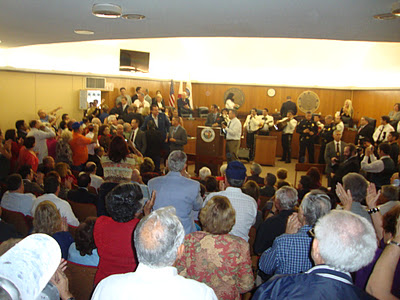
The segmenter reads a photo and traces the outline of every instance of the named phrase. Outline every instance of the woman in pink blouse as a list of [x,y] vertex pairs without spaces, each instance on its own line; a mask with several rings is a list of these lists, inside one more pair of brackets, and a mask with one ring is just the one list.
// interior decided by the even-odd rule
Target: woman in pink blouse
[[39,160],[36,154],[33,150],[33,149],[35,145],[35,137],[32,136],[30,137],[25,138],[24,145],[20,150],[18,160],[18,166],[27,165],[31,166],[33,171],[36,172],[38,167],[39,161]]
[[209,200],[200,212],[199,218],[203,227],[203,231],[194,232],[186,236],[184,241],[185,249],[184,253],[177,263],[177,268],[180,275],[202,282],[213,288],[219,299],[241,299],[240,295],[252,289],[254,284],[254,280],[251,263],[249,245],[246,241],[239,237],[228,234],[235,223],[235,211],[227,197],[221,196],[215,196]]

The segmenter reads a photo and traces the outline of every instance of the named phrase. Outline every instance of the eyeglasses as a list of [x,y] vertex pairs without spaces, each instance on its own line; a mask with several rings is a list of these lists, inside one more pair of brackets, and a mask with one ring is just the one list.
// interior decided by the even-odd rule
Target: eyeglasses
[[307,232],[310,237],[315,238],[315,233],[314,228],[312,228]]

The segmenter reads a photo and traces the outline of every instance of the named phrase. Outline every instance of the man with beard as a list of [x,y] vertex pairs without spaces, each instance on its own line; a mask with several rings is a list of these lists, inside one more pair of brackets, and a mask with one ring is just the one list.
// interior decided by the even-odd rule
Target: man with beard
[[350,143],[345,146],[344,151],[344,155],[345,159],[342,163],[338,164],[337,163],[332,166],[333,171],[332,175],[332,186],[331,184],[332,189],[335,189],[337,183],[342,183],[342,178],[349,173],[359,173],[360,169],[360,166],[355,145]]

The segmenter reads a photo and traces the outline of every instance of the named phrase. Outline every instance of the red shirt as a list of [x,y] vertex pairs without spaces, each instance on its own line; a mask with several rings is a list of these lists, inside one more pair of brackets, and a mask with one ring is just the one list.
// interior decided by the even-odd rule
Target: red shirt
[[36,172],[38,167],[39,161],[38,157],[30,152],[29,149],[28,151],[24,145],[20,150],[19,152],[18,163],[19,166],[26,165],[27,165],[31,166],[33,171]]
[[86,137],[79,133],[75,132],[73,132],[71,141],[69,142],[73,155],[72,154],[73,165],[75,166],[79,166],[87,162],[88,158],[88,152],[87,145],[91,144],[92,143],[92,139]]
[[97,285],[102,279],[114,274],[126,273],[135,271],[138,263],[137,262],[136,255],[132,247],[133,236],[133,232],[140,219],[134,219],[125,223],[121,223],[114,221],[111,217],[101,216],[96,221],[94,229],[94,239],[98,250],[98,254],[100,258],[98,268],[95,277],[94,284]]

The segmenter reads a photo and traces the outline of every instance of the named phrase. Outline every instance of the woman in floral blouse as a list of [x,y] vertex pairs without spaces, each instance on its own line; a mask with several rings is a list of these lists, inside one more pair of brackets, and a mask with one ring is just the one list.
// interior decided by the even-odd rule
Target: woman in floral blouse
[[213,288],[219,299],[241,299],[240,294],[244,293],[252,289],[254,284],[254,278],[252,272],[249,245],[246,241],[239,237],[228,234],[235,223],[235,211],[227,197],[221,196],[215,196],[209,200],[200,212],[199,218],[204,231],[194,232],[186,236],[184,242],[185,250],[182,256],[177,263],[177,268],[180,275],[205,283]]

